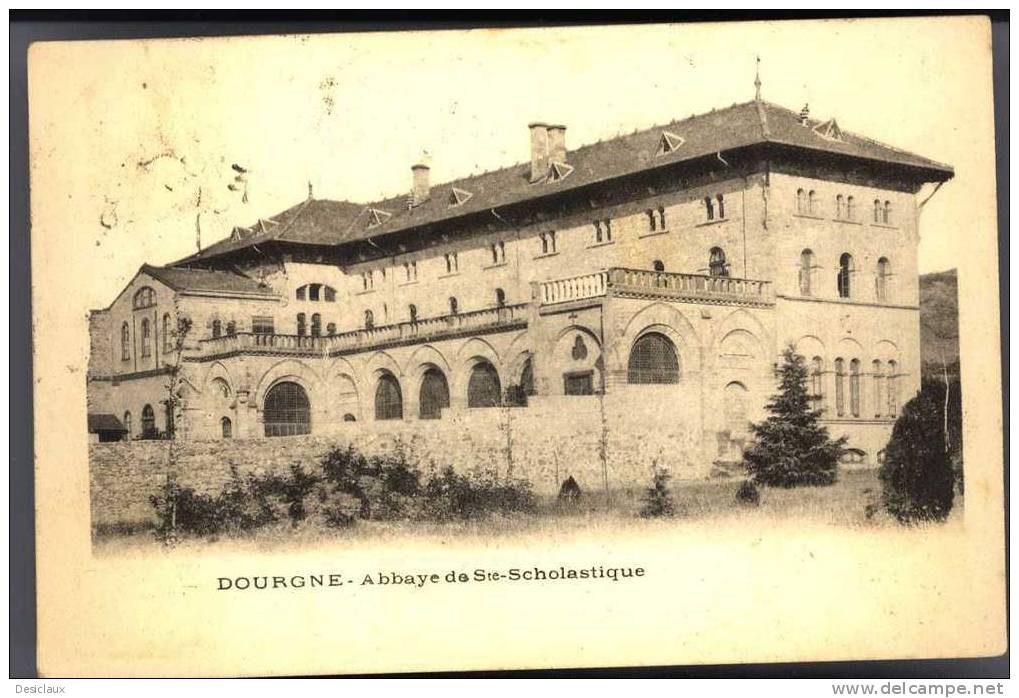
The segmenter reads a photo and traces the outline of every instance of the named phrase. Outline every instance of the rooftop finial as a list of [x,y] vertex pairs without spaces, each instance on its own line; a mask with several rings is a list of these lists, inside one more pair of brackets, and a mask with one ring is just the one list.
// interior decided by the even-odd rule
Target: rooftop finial
[[308,180],[308,200],[312,200],[313,198],[313,186],[311,180]]
[[756,58],[756,71],[754,84],[755,86],[755,101],[760,101],[761,97],[761,88],[760,69],[760,65],[761,61],[759,55]]

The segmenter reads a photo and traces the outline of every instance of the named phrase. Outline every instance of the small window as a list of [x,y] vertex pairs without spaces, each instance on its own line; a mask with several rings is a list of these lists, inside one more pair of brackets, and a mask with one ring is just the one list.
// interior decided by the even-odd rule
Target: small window
[[448,299],[449,305],[449,311],[450,315],[458,315],[458,302],[455,297],[451,297]]
[[227,417],[223,417],[220,421],[221,421],[221,433],[223,439],[232,439],[232,424],[231,420]]
[[845,415],[845,361],[841,358],[835,359],[835,393],[836,413],[839,418]]
[[836,218],[842,220],[845,216],[845,202],[844,198],[842,194],[838,194],[835,199],[836,203]]
[[374,321],[373,312],[370,310],[364,310],[364,321],[365,329],[369,330],[373,329],[374,325]]
[[307,296],[307,291],[308,287],[306,285],[299,287],[296,291],[296,300],[301,301],[306,300]]
[[846,200],[846,216],[847,220],[854,221],[855,219],[855,200],[853,196],[848,196]]
[[124,423],[124,427],[126,431],[125,435],[125,439],[129,440],[133,437],[132,426],[132,416],[130,411],[125,411],[123,419]]
[[887,385],[888,417],[896,417],[898,410],[898,370],[896,361],[890,360],[887,367]]
[[819,207],[815,190],[810,190],[808,193],[808,213],[812,215],[818,215],[819,211]]
[[148,287],[143,287],[136,292],[133,298],[133,309],[139,309],[151,307],[155,305],[155,294],[152,288]]
[[330,337],[336,335],[336,330],[337,328],[335,323],[329,322],[326,327],[326,335]]
[[892,205],[890,201],[885,201],[884,204],[882,222],[885,224],[892,224]]
[[806,193],[804,189],[801,188],[796,191],[796,207],[797,213],[802,214],[808,213],[806,198]]
[[595,234],[595,243],[611,242],[612,238],[611,227],[611,221],[608,219],[601,219],[593,222],[593,226]]
[[157,433],[155,423],[155,415],[154,410],[150,404],[146,404],[143,408],[142,412],[141,421],[142,434],[141,435],[143,439],[153,439],[157,437]]
[[824,361],[819,355],[812,358],[811,367],[811,396],[815,403],[815,409],[821,410],[825,410],[823,377],[824,373]]
[[314,313],[311,317],[311,337],[317,337],[321,336],[321,315],[318,313]]
[[219,338],[222,334],[222,322],[218,319],[214,319],[212,322],[211,333],[212,338]]
[[710,250],[709,259],[709,275],[714,276],[725,277],[729,276],[729,272],[728,265],[724,251],[720,247],[715,247]]
[[882,417],[882,410],[884,406],[882,399],[882,382],[884,378],[882,371],[882,365],[880,360],[875,359],[872,363],[873,395],[874,411],[875,418]]
[[860,361],[854,358],[850,363],[850,404],[851,412],[853,417],[860,417],[860,412],[861,387],[860,380]]
[[306,321],[306,317],[305,313],[299,313],[296,318],[297,328],[297,336],[305,336],[307,332]]
[[883,219],[883,207],[880,200],[875,199],[873,203],[873,223],[882,223]]
[[799,270],[799,282],[800,294],[804,296],[810,296],[812,289],[812,278],[814,262],[814,257],[813,253],[810,249],[806,249],[801,252]]
[[564,374],[564,395],[590,395],[594,394],[593,371],[580,372]]
[[877,264],[876,281],[876,300],[883,302],[888,300],[888,290],[891,273],[890,262],[886,257],[880,257]]
[[415,323],[418,318],[418,310],[416,304],[410,304],[408,308],[409,319],[411,323]]
[[553,254],[557,252],[556,239],[556,231],[548,231],[539,235],[539,238],[541,242],[542,250],[541,254]]
[[270,335],[274,334],[274,321],[272,317],[268,316],[252,316],[252,333],[262,335]]
[[845,253],[840,256],[839,265],[839,269],[837,277],[837,288],[839,297],[844,298],[851,298],[851,285],[853,269],[853,258],[849,253]]
[[657,221],[655,213],[652,209],[648,209],[645,213],[648,219],[648,230],[652,232],[656,231],[657,227]]
[[130,360],[130,349],[131,345],[130,338],[130,331],[128,323],[124,322],[121,327],[121,340],[122,360]]
[[141,324],[141,353],[143,357],[147,357],[151,355],[151,330],[149,321],[147,318],[143,318]]
[[726,216],[724,198],[722,194],[717,194],[718,218],[723,220]]
[[706,196],[704,200],[706,215],[706,220],[710,221],[714,220],[714,205],[712,200],[710,196]]
[[336,298],[336,293],[335,289],[330,286],[323,286],[324,300],[327,302],[335,302]]
[[666,212],[664,207],[658,207],[659,221],[659,230],[663,231],[667,230],[666,217]]
[[232,336],[236,334],[236,322],[231,320],[226,325],[226,336]]
[[665,267],[664,263],[660,260],[653,260],[653,268],[655,272],[665,272]]
[[504,290],[501,288],[496,288],[495,292],[496,304],[497,308],[503,308],[506,304],[506,298]]

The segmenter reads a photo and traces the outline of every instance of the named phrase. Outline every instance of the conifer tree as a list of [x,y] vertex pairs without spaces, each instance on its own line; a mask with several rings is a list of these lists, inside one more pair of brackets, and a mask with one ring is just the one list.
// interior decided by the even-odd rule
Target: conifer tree
[[755,441],[743,456],[751,477],[758,483],[773,486],[783,487],[832,485],[837,479],[837,464],[844,450],[846,438],[831,439],[827,429],[818,422],[822,412],[813,405],[815,398],[807,393],[807,371],[804,358],[798,355],[790,344],[784,351],[782,362],[777,368],[780,388],[765,406],[770,414],[762,423],[750,425]]

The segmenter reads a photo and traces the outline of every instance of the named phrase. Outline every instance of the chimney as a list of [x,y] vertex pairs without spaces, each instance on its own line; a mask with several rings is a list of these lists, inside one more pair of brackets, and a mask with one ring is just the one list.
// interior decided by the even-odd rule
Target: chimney
[[418,163],[412,166],[412,188],[411,205],[414,207],[421,205],[429,198],[430,192],[429,175],[430,169],[427,165]]
[[531,183],[544,180],[547,175],[549,165],[548,150],[548,126],[543,123],[531,123],[529,126],[531,142]]
[[562,125],[550,125],[547,127],[548,139],[548,147],[549,163],[566,163],[566,149],[565,138],[566,126]]
[[809,104],[805,104],[801,110],[799,116],[799,121],[802,126],[807,126],[809,122]]

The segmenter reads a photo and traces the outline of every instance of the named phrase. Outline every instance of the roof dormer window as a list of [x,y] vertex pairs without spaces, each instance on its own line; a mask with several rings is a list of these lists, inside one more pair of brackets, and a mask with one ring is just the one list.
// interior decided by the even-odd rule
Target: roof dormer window
[[385,222],[393,214],[374,208],[368,208],[368,226],[369,228],[378,226]]
[[685,141],[682,137],[668,131],[663,131],[660,138],[658,148],[656,155],[664,155],[675,151],[682,146]]
[[826,140],[843,141],[843,134],[836,120],[833,118],[814,127],[813,131]]
[[460,206],[467,202],[473,195],[473,193],[454,187],[451,190],[448,202],[449,207],[455,207]]
[[548,178],[549,181],[558,181],[563,179],[573,172],[574,168],[566,163],[553,162],[550,168]]

